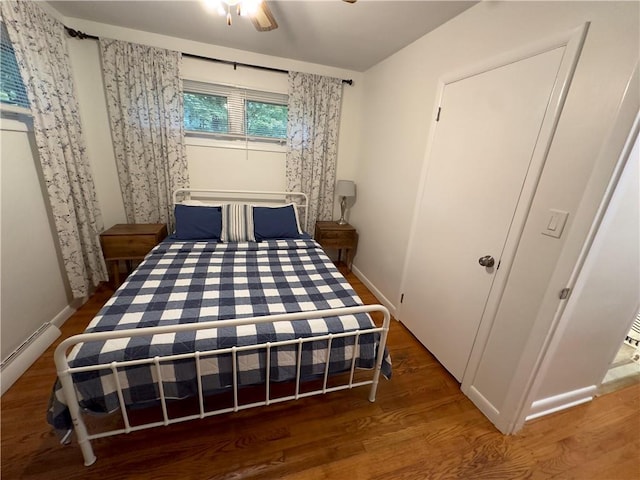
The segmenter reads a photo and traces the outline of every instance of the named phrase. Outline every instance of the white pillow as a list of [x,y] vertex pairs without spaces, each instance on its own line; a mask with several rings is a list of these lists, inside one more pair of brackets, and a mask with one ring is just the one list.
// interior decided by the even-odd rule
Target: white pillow
[[221,206],[221,203],[211,203],[203,201],[197,200],[185,200],[177,203],[180,204],[190,206],[204,206],[206,207]]

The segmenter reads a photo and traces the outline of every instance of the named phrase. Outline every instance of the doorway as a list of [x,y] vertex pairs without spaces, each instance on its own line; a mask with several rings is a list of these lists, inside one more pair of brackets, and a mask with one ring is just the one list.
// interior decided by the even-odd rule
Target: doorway
[[638,312],[633,324],[609,368],[597,392],[598,396],[614,392],[636,383],[640,383],[640,312]]

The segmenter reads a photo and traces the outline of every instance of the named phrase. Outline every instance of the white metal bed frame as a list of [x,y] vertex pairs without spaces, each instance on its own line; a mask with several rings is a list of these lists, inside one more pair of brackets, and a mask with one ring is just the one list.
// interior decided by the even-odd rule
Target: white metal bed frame
[[[385,353],[386,342],[390,321],[389,311],[381,304],[350,307],[218,321],[80,334],[66,339],[56,347],[54,358],[65,401],[69,410],[86,467],[92,465],[96,459],[90,440],[161,426],[272,404],[362,386],[370,385],[369,401],[374,402]],[[75,345],[86,342],[170,333],[194,331],[244,325],[315,319],[332,316],[379,312],[383,315],[382,327],[318,336],[207,351],[201,351],[128,361],[106,363],[80,367],[70,367],[65,353]],[[98,370],[111,370],[114,377],[124,428],[90,434],[83,420],[79,402],[71,374]],[[155,364],[163,420],[134,426],[130,424],[121,383],[117,374],[118,369],[143,364]],[[169,418],[161,371],[161,363],[185,359],[195,359],[198,392],[199,414]],[[214,409],[205,409],[200,361],[205,357],[231,353],[233,362],[233,407]],[[238,398],[238,382],[237,353],[250,350],[266,350],[265,380],[265,400],[241,405]],[[295,395],[270,398],[270,349],[285,345],[297,345],[296,358]],[[322,388],[301,392],[301,360],[303,343],[327,341],[327,357],[325,361]],[[328,386],[332,339],[354,337],[354,343],[348,382],[333,386]],[[371,372],[371,380],[353,382],[360,335],[376,333],[380,335],[375,365]],[[295,195],[304,200],[306,228],[306,210],[308,206],[306,195],[287,192],[270,192],[194,190],[183,189],[174,192],[174,202],[180,198],[204,196],[210,200],[217,201],[220,195],[231,195],[235,198],[260,195],[263,202],[266,196],[278,197],[275,203],[288,203],[286,199]]]

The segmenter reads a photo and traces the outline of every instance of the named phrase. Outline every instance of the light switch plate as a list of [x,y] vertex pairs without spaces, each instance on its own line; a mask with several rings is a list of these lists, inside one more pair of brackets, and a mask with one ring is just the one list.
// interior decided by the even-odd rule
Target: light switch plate
[[560,238],[566,224],[569,214],[569,212],[554,209],[550,209],[549,214],[547,218],[547,223],[545,227],[542,231],[542,234],[556,238]]

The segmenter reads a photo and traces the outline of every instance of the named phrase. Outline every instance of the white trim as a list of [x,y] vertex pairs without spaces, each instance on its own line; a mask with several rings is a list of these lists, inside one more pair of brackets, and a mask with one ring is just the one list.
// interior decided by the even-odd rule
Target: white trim
[[10,104],[0,103],[0,111],[3,113],[11,113],[31,117],[33,116],[31,110],[28,108]]
[[596,384],[591,386],[564,393],[536,401],[532,404],[526,419],[528,421],[553,413],[578,405],[591,401],[595,396],[597,389]]
[[[482,60],[474,64],[459,70],[445,74],[441,77],[440,81],[444,84],[448,84],[456,82],[472,76],[478,75],[538,55],[554,50],[558,48],[567,47],[576,40],[582,39],[583,42],[590,22],[586,23],[574,29],[557,34],[545,37],[545,38],[494,56],[489,59]],[[573,63],[577,63],[577,57]]]
[[286,153],[287,148],[285,144],[285,139],[279,139],[272,141],[264,141],[253,139],[247,141],[241,140],[231,140],[218,138],[216,134],[205,132],[196,132],[186,131],[184,140],[186,146],[190,146],[227,149],[255,151],[265,152]]
[[47,322],[30,337],[15,351],[9,356],[6,364],[4,362],[1,370],[0,395],[3,395],[49,347],[61,334],[60,330],[51,322]]
[[473,402],[478,409],[486,416],[490,419],[494,417],[499,416],[500,412],[496,409],[492,403],[473,386],[470,386],[469,389],[468,397],[473,399]]
[[65,306],[53,319],[49,322],[58,328],[59,328],[75,313],[77,309],[85,303],[89,299],[86,296],[79,299],[76,299],[70,303],[72,304]]
[[32,125],[32,121],[31,117],[23,116],[18,114],[12,113],[7,114],[3,112],[0,115],[0,131],[22,132],[27,133],[33,131]]
[[352,266],[352,271],[356,276],[374,295],[390,312],[393,317],[396,318],[396,308],[394,304],[387,298],[384,295],[359,269],[355,266]]

